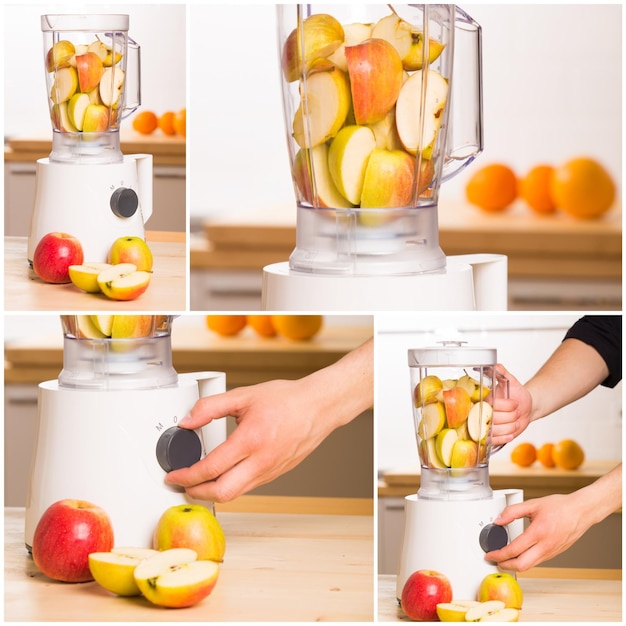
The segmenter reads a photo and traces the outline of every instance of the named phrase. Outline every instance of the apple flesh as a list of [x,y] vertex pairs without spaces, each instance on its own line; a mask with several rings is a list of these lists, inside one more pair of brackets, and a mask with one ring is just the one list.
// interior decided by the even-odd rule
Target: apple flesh
[[71,499],[64,499],[51,504],[42,515],[35,529],[32,544],[32,554],[35,565],[47,576],[52,579],[67,582],[84,582],[94,580],[89,567],[89,553],[111,550],[114,544],[114,536],[111,521],[103,509],[87,501]]
[[71,282],[69,274],[69,267],[73,265],[81,265],[84,261],[82,246],[77,238],[69,234],[60,232],[53,232],[45,234],[38,243],[33,254],[33,269],[36,275],[42,280],[49,283],[61,284]]
[[195,605],[209,595],[217,583],[219,571],[219,566],[214,561],[206,560],[197,560],[197,555],[194,550],[183,548],[175,548],[159,552],[155,555],[145,559],[138,564],[134,571],[134,578],[138,588],[145,598],[155,605],[172,608],[181,608]]
[[70,120],[68,112],[68,102],[63,102],[58,104],[53,104],[51,111],[51,121],[54,129],[65,132],[78,132],[78,130]]
[[465,621],[465,615],[469,609],[479,606],[480,602],[476,600],[454,600],[450,602],[439,603],[436,608],[439,619],[443,622],[461,622]]
[[519,617],[519,610],[505,607],[503,602],[495,600],[481,602],[476,606],[470,608],[466,613],[464,618],[466,622],[479,622],[483,621],[505,622],[518,621]]
[[130,263],[135,265],[138,271],[151,271],[153,266],[153,255],[146,241],[140,237],[136,236],[126,236],[115,239],[109,251],[108,258],[109,263],[115,265],[122,263]]
[[125,73],[120,67],[112,66],[104,69],[102,76],[99,82],[99,93],[102,103],[106,106],[116,107],[121,95],[125,78]]
[[173,548],[189,548],[194,550],[200,560],[209,560],[221,563],[224,557],[226,544],[223,530],[217,519],[207,507],[197,504],[183,504],[170,507],[162,514],[155,529],[153,546],[159,550],[165,550]]
[[50,98],[54,104],[64,103],[70,99],[78,89],[78,78],[76,68],[69,66],[58,69],[55,73],[55,77],[51,89]]
[[73,125],[78,131],[82,131],[85,116],[85,112],[87,108],[91,103],[89,95],[85,93],[75,93],[69,100],[67,109],[69,118]]
[[435,448],[438,457],[446,467],[451,467],[451,462],[452,452],[454,445],[458,439],[458,432],[453,428],[444,428],[436,436]]
[[97,281],[97,277],[103,270],[112,268],[112,264],[95,262],[83,264],[70,265],[68,269],[69,278],[76,287],[88,293],[98,293],[101,291]]
[[344,40],[336,50],[327,58],[343,71],[348,72],[348,66],[345,51],[346,47],[358,44],[370,38],[373,24],[355,23],[343,25],[344,35]]
[[114,594],[127,597],[141,595],[133,574],[138,564],[146,558],[159,554],[155,549],[136,547],[114,547],[111,551],[95,552],[89,554],[88,560],[90,571],[94,580],[102,587]]
[[470,409],[467,422],[468,424],[468,431],[471,439],[477,442],[483,442],[486,438],[487,434],[491,427],[493,412],[492,406],[486,401],[474,403]]
[[422,378],[416,386],[414,392],[414,398],[415,406],[419,407],[423,404],[435,401],[439,399],[439,395],[443,388],[443,383],[439,377],[431,374]]
[[477,599],[482,602],[491,601],[501,601],[506,608],[521,610],[523,602],[523,592],[519,583],[513,575],[505,572],[495,572],[485,576],[480,585],[478,590]]
[[425,404],[421,411],[421,418],[418,425],[418,434],[421,439],[429,439],[436,436],[444,427],[445,423],[445,412],[443,404],[440,402]]
[[431,570],[419,570],[410,574],[405,583],[401,595],[401,608],[410,619],[417,621],[438,621],[437,604],[451,602],[453,594],[450,581],[444,574]]
[[52,72],[61,68],[70,66],[70,60],[74,57],[75,51],[74,44],[68,40],[60,40],[53,45],[48,51],[46,55],[46,69],[48,72]]
[[150,283],[151,277],[151,273],[144,271],[137,271],[135,264],[125,263],[121,263],[103,271],[98,276],[97,281],[101,291],[109,298],[123,301],[136,299],[146,291]]

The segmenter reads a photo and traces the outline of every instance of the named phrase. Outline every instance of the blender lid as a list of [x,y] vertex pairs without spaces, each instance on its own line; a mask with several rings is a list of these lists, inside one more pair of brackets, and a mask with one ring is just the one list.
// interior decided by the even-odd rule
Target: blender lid
[[454,341],[442,341],[440,346],[432,346],[408,350],[408,367],[441,366],[497,365],[497,352],[495,348],[469,346],[465,346],[463,342],[456,340]]
[[41,28],[43,32],[66,31],[76,31],[99,32],[103,31],[124,32],[129,30],[129,15],[121,14],[48,14],[41,16]]

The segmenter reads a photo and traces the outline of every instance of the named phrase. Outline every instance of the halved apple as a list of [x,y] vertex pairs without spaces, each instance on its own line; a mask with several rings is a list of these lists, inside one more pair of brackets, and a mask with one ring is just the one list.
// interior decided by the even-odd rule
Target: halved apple
[[134,577],[135,568],[145,559],[158,554],[158,550],[138,547],[115,547],[109,552],[95,552],[88,555],[89,567],[95,581],[110,592],[120,596],[136,596],[141,594]]
[[103,72],[99,85],[99,94],[103,104],[107,106],[116,107],[121,94],[125,78],[125,73],[121,68],[114,66],[112,67],[106,67]]
[[[437,136],[442,120],[448,94],[448,81],[439,73],[433,70],[416,70],[403,85],[396,104],[396,125],[401,142],[409,153],[415,154],[420,150],[424,159],[431,158]],[[423,88],[426,94],[423,99]],[[423,118],[423,126],[420,125]]]
[[511,622],[518,621],[519,617],[519,610],[512,608],[506,608],[505,603],[497,600],[480,602],[479,605],[471,608],[465,613],[465,622],[491,621],[500,622]]
[[151,277],[151,273],[144,271],[137,271],[136,266],[132,264],[123,263],[104,270],[99,274],[97,279],[100,289],[107,297],[117,300],[130,300],[135,299],[144,293],[147,289],[150,283]]
[[101,58],[94,52],[88,51],[83,54],[76,56],[76,68],[78,76],[79,87],[81,92],[86,93],[93,90],[99,85],[103,72],[103,64]]
[[197,560],[197,553],[193,550],[185,548],[172,548],[158,553],[141,561],[134,570],[134,578],[138,588],[145,598],[154,604],[165,607],[180,608],[194,605],[208,596],[216,585],[219,572],[219,564],[209,560]]
[[73,67],[69,66],[58,69],[55,73],[55,78],[51,88],[50,97],[53,103],[58,104],[68,101],[76,91],[78,88],[78,81],[77,70]]
[[91,104],[89,95],[85,93],[80,92],[74,94],[70,99],[68,103],[68,115],[71,122],[78,131],[82,131],[86,108]]
[[471,408],[467,419],[469,436],[476,442],[482,442],[485,438],[490,428],[493,414],[493,408],[487,401],[482,401],[473,404]]
[[476,600],[454,600],[447,603],[439,603],[436,608],[439,619],[443,622],[461,622],[465,621],[465,615],[469,609],[479,606],[481,603]]
[[104,270],[113,267],[111,264],[105,263],[94,262],[80,265],[73,265],[69,266],[68,271],[71,282],[80,289],[86,292],[93,293],[97,293],[101,291],[97,281],[98,275]]

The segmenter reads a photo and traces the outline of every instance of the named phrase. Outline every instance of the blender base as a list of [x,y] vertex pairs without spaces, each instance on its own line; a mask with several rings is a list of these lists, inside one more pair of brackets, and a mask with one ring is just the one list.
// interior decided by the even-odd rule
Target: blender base
[[338,276],[304,273],[291,270],[288,261],[265,266],[263,273],[262,310],[279,311],[287,310],[298,311],[325,310],[329,311],[366,310],[372,311],[389,310],[433,311],[438,310],[507,310],[507,257],[502,255],[485,254],[447,256],[447,267],[443,272],[397,276]]

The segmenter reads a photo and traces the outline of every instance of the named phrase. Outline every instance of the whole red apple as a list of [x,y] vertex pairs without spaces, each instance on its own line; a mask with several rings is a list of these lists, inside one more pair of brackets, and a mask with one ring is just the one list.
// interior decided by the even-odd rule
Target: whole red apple
[[67,283],[71,282],[69,275],[69,265],[82,265],[84,258],[82,246],[78,239],[70,234],[59,232],[52,232],[43,236],[37,245],[33,255],[33,270],[40,279],[49,283]]
[[109,517],[103,509],[87,501],[74,499],[64,499],[51,504],[43,514],[36,527],[32,543],[32,554],[35,565],[47,576],[55,580],[67,582],[84,582],[94,580],[89,567],[88,555],[93,552],[106,552],[112,550],[114,543],[113,528]]
[[439,621],[436,608],[438,603],[451,602],[453,595],[450,581],[444,574],[431,570],[419,570],[412,573],[406,581],[401,594],[401,608],[410,619],[417,621]]

